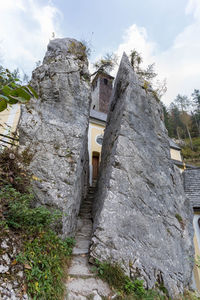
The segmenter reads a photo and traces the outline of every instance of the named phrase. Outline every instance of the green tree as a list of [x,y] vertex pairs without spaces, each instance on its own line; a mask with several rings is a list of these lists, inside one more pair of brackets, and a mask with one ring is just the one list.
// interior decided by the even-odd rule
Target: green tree
[[91,77],[100,72],[111,72],[116,65],[117,65],[118,57],[113,53],[107,53],[96,62],[93,65],[96,71],[92,74],[91,73]]
[[29,101],[31,97],[36,97],[37,99],[37,95],[33,88],[29,85],[22,85],[19,78],[19,71],[15,70],[13,73],[6,69],[1,66],[0,67],[0,112],[5,110],[9,105],[12,105],[18,103],[25,103]]
[[177,105],[180,110],[181,110],[181,114],[180,119],[181,117],[182,122],[185,126],[187,133],[188,137],[189,137],[191,149],[193,149],[193,145],[190,131],[191,123],[191,117],[187,112],[190,106],[190,101],[188,97],[187,96],[178,94],[174,101]]
[[143,69],[141,65],[143,61],[143,60],[140,54],[135,49],[131,51],[130,58],[131,64],[134,70],[139,77],[144,80],[144,83],[146,87],[147,87],[151,86],[153,89],[153,93],[156,99],[160,100],[161,98],[165,93],[167,89],[166,86],[166,80],[160,81],[158,79],[156,83],[155,80],[156,76],[157,78],[157,74],[154,69],[155,67],[155,63],[148,65],[146,69]]
[[173,101],[170,105],[169,110],[169,121],[171,129],[171,137],[175,137],[176,138],[181,139],[181,138],[183,134],[184,129],[184,125],[181,120],[181,116],[180,118],[181,113],[177,106]]
[[194,89],[194,91],[191,96],[192,96],[192,102],[194,109],[194,113],[193,111],[192,115],[193,125],[194,123],[197,129],[198,134],[200,137],[200,90]]
[[173,137],[173,125],[171,121],[171,116],[167,108],[164,104],[164,103],[161,102],[162,108],[163,108],[164,120],[165,126],[168,131],[168,135],[171,137]]

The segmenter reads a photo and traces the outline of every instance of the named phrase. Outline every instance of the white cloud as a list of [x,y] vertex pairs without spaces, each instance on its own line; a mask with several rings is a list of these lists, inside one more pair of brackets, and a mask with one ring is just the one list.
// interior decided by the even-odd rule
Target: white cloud
[[39,1],[31,0],[0,0],[0,38],[1,62],[4,66],[12,70],[18,67],[25,72],[30,74],[35,66],[35,62],[43,58],[49,40],[54,32],[56,36],[60,35],[58,20],[61,15],[57,8],[50,4],[49,2],[45,5],[39,4]]
[[199,0],[188,0],[188,5],[187,5],[185,10],[186,14],[193,14],[195,19],[197,19],[197,21],[200,21],[200,4]]
[[182,30],[183,31],[176,36],[172,45],[167,49],[165,51],[159,52],[156,43],[149,40],[147,32],[145,28],[141,28],[136,25],[135,24],[128,28],[124,37],[123,36],[124,41],[118,46],[117,53],[121,56],[124,50],[128,55],[131,50],[135,48],[141,54],[144,59],[145,64],[150,64],[155,61],[156,65],[156,70],[159,75],[159,79],[167,78],[167,84],[168,90],[162,100],[167,104],[174,100],[174,99],[178,93],[190,95],[194,88],[200,88],[199,84],[200,72],[200,18],[200,0],[189,0],[185,12],[193,15],[193,22]]
[[147,62],[151,63],[154,58],[153,58],[156,47],[156,44],[148,39],[147,30],[143,27],[139,27],[135,24],[134,24],[128,28],[125,33],[123,37],[123,43],[119,45],[119,46],[116,53],[120,58],[125,50],[126,54],[130,54],[131,50],[136,49],[141,55],[144,61],[144,63]]

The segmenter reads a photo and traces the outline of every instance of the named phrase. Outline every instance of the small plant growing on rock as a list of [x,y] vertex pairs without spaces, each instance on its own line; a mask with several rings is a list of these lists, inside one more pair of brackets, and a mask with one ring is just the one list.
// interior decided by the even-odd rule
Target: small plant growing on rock
[[185,226],[185,224],[182,218],[179,214],[175,214],[176,219],[177,219],[180,224],[182,229],[184,230]]
[[120,266],[119,264],[111,264],[107,262],[100,263],[97,259],[96,261],[96,270],[99,277],[110,285],[110,287],[114,289],[118,295],[116,299],[121,300],[137,300],[141,299],[152,300],[164,300],[169,299],[166,295],[162,295],[158,292],[160,291],[152,290],[145,290],[145,289],[143,285],[143,280],[137,279],[133,280],[131,279],[126,275],[125,275],[123,270]]
[[137,52],[139,51],[135,50],[135,49],[131,51],[130,56],[130,61],[132,66],[138,77],[144,81],[143,85],[141,86],[144,90],[145,88],[146,94],[150,89],[150,91],[157,102],[160,102],[161,97],[164,95],[167,89],[166,86],[166,80],[160,81],[157,80],[155,83],[155,79],[157,75],[154,70],[155,63],[154,65],[154,63],[147,66],[146,70],[142,68],[141,65],[143,61],[142,56]]
[[78,43],[72,41],[68,49],[68,52],[74,55],[79,59],[83,61],[84,60],[90,55],[90,50],[87,46],[86,43],[82,42]]

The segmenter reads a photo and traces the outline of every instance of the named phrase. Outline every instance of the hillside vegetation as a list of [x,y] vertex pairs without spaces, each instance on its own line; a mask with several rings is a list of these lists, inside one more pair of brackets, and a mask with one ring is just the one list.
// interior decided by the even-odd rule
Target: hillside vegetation
[[194,91],[190,97],[183,95],[178,95],[168,108],[163,104],[164,119],[165,125],[168,131],[169,136],[180,141],[184,142],[179,145],[182,149],[182,154],[185,162],[196,166],[200,166],[200,90],[194,89]]
[[[0,249],[1,259],[0,264],[3,265],[3,273],[0,279],[1,286],[8,284],[11,286],[15,284],[12,289],[15,296],[22,297],[27,294],[34,300],[62,299],[65,290],[63,280],[66,276],[64,267],[68,264],[72,251],[74,241],[70,238],[63,240],[59,237],[56,229],[61,216],[59,211],[50,211],[44,206],[34,207],[34,196],[31,189],[30,183],[33,177],[22,168],[23,162],[23,158],[16,151],[6,150],[0,154],[0,214],[1,218],[0,225]],[[1,290],[2,296],[6,296],[10,299],[15,299],[13,295],[8,294],[8,290]]]
[[197,138],[192,138],[192,142],[193,148],[192,150],[191,147],[189,139],[186,139],[185,142],[185,146],[183,146],[181,152],[185,163],[200,167],[200,137],[195,137]]

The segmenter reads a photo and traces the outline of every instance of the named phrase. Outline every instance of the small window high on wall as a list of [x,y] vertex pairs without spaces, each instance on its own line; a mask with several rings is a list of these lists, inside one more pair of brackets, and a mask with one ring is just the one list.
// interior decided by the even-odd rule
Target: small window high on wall
[[108,79],[104,78],[104,84],[107,85],[108,83]]

